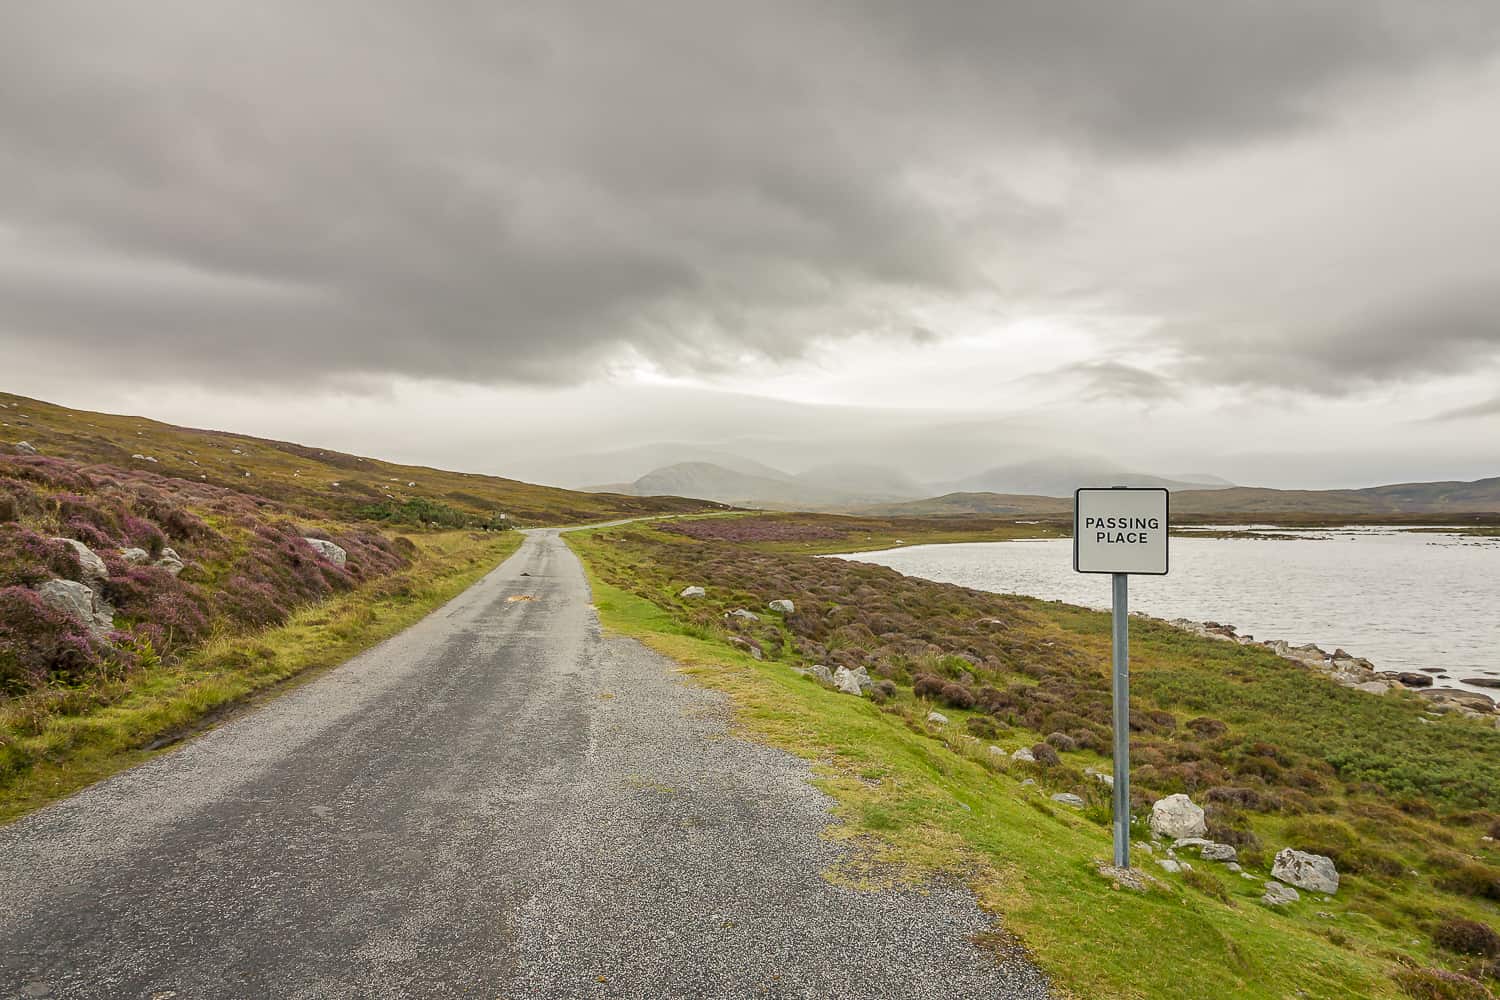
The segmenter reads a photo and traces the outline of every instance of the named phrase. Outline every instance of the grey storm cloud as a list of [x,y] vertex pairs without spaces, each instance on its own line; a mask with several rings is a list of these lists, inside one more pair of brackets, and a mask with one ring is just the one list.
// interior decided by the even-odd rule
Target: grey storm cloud
[[1179,394],[1178,386],[1167,376],[1135,366],[1116,361],[1103,360],[1074,363],[1037,376],[1037,380],[1050,380],[1060,379],[1080,386],[1082,397],[1089,400],[1121,400],[1145,402],[1155,402],[1174,397]]
[[1463,373],[1500,354],[1500,276],[1499,272],[1486,281],[1441,287],[1421,294],[1368,305],[1345,319],[1306,327],[1294,323],[1262,337],[1240,337],[1202,330],[1172,331],[1180,346],[1192,359],[1183,366],[1193,378],[1224,383],[1265,384],[1312,387],[1337,396],[1374,383],[1411,381],[1429,377]]
[[[1498,23],[1491,3],[1264,2],[748,4],[233,3],[186,0],[176,3],[11,5],[0,17],[0,341],[6,352],[42,353],[168,376],[279,381],[363,373],[574,383],[631,352],[674,370],[713,371],[748,357],[795,358],[813,338],[872,332],[913,337],[902,302],[993,290],[980,250],[1065,229],[1065,210],[1006,189],[960,205],[933,190],[977,160],[1041,144],[1136,163],[1308,128],[1343,94],[1490,52]],[[1143,391],[1147,373],[1105,365],[1083,374],[1124,394]],[[1488,335],[1453,320],[1450,342]]]

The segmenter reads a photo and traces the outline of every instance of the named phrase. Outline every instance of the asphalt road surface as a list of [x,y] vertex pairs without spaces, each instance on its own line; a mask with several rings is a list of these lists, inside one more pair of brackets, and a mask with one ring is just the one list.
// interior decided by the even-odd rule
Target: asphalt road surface
[[728,736],[723,699],[684,683],[672,664],[629,639],[602,636],[579,563],[554,531],[538,531],[505,564],[429,618],[348,663],[181,747],[0,830],[0,996],[89,998],[792,997],[1043,997],[1046,981],[1025,962],[999,963],[972,942],[992,924],[959,886],[863,893],[833,885],[821,876],[842,849],[821,837],[830,802],[809,784],[804,761]]

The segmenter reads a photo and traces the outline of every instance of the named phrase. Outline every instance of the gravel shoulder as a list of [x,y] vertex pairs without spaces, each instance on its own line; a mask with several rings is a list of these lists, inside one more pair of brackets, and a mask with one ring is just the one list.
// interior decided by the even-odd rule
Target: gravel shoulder
[[172,752],[0,830],[0,996],[115,997],[1043,997],[1043,976],[1025,963],[1000,964],[972,942],[993,923],[957,884],[864,893],[823,879],[844,849],[822,837],[830,805],[799,758],[730,737],[723,698],[684,683],[673,664],[629,639],[601,636],[581,569],[554,531],[537,531],[505,565],[421,623],[326,675]]

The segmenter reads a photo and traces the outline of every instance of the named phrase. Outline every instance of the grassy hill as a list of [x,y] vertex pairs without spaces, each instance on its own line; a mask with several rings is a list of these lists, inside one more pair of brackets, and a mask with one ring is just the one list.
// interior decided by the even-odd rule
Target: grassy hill
[[406,523],[479,524],[504,513],[507,519],[521,524],[562,523],[717,509],[720,505],[673,496],[639,496],[578,492],[490,476],[391,463],[367,457],[224,431],[185,428],[140,417],[96,413],[0,392],[0,444],[30,443],[44,456],[158,474],[228,488],[325,515]]

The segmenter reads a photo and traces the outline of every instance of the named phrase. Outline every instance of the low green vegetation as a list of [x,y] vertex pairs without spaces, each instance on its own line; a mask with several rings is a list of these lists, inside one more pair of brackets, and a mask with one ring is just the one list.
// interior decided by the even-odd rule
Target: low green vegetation
[[[739,518],[618,527],[569,536],[592,573],[605,624],[640,638],[683,663],[696,680],[730,694],[747,734],[807,757],[837,804],[833,835],[857,847],[848,867],[829,876],[865,885],[945,871],[961,874],[1068,995],[1083,997],[1488,996],[1500,969],[1486,942],[1500,915],[1500,732],[1482,720],[1436,715],[1417,697],[1352,692],[1263,650],[1198,638],[1158,623],[1139,622],[1132,634],[1133,807],[1140,818],[1158,796],[1182,791],[1207,808],[1210,838],[1236,847],[1248,878],[1190,855],[1193,871],[1171,875],[1137,852],[1155,886],[1142,894],[1118,887],[1094,869],[1110,853],[1108,788],[1089,771],[1109,771],[1108,616],[1073,607],[910,579],[881,567],[788,552],[799,540],[832,545],[833,538],[784,538],[787,523],[816,527],[824,521],[776,516],[758,528]],[[1328,855],[1343,874],[1339,893],[1273,909],[1259,901],[1273,855],[1284,846]],[[866,668],[877,683],[869,698],[851,698],[793,670],[815,664]],[[786,598],[796,605],[788,615],[767,610],[768,601]],[[1050,799],[1063,791],[1083,798],[1081,810]],[[1017,762],[1010,752],[1031,747],[1038,763]],[[702,599],[677,596],[689,584],[707,588]],[[760,619],[725,616],[739,607]]]

